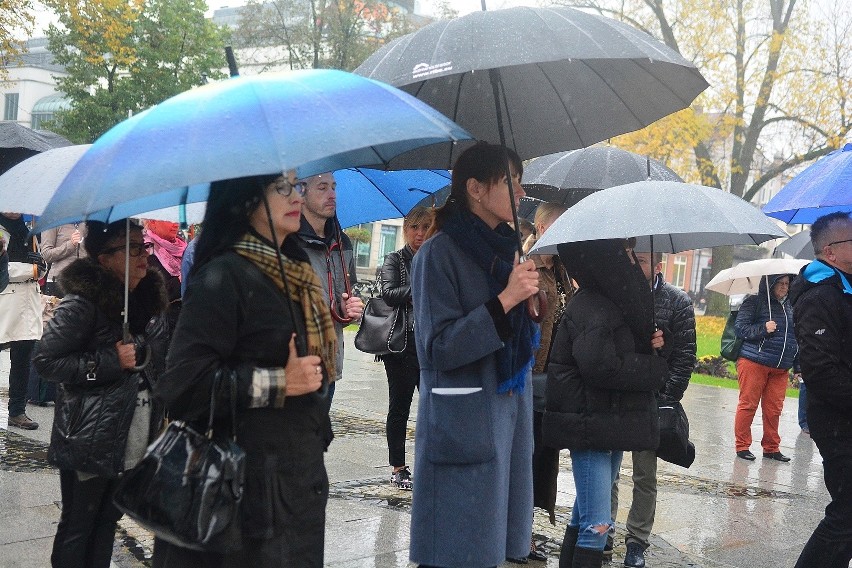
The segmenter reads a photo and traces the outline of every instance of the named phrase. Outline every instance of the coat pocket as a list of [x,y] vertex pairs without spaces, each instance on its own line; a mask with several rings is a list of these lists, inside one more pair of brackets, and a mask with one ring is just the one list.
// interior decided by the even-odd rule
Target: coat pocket
[[481,389],[470,392],[464,392],[470,389],[458,389],[459,394],[454,393],[455,389],[434,389],[430,392],[428,427],[427,459],[433,463],[443,465],[468,465],[489,462],[495,455],[492,420],[489,400]]

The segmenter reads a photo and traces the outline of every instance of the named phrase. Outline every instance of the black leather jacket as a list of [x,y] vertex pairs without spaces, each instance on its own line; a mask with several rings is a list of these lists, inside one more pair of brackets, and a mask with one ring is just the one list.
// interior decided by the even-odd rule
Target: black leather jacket
[[[151,269],[130,295],[130,329],[135,338],[139,362],[149,347],[152,355],[141,373],[121,369],[115,344],[122,339],[123,283],[92,259],[81,259],[68,266],[61,275],[60,284],[67,293],[48,324],[34,356],[34,363],[41,376],[59,384],[48,461],[62,469],[72,469],[104,477],[115,477],[124,470],[124,457],[130,425],[135,410],[138,390],[154,386],[164,368],[168,337],[165,290],[161,276]],[[162,424],[164,414],[162,405],[154,402],[149,427],[149,440],[156,436]]]
[[[386,255],[384,263],[377,273],[383,301],[389,306],[395,307],[402,306],[405,311],[406,329],[409,334],[414,334],[414,314],[411,291],[411,265],[414,253],[407,245],[401,249]],[[408,356],[416,357],[416,347],[412,335],[410,335],[406,347],[403,353]],[[391,358],[396,354],[390,354]]]

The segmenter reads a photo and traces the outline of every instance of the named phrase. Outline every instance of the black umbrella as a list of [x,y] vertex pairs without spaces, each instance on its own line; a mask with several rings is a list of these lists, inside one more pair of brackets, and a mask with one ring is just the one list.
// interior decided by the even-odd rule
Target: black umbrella
[[[615,20],[565,7],[540,8],[518,7],[499,10],[475,12],[456,19],[435,22],[385,45],[354,71],[391,84],[411,93],[460,124],[480,140],[503,141],[525,159],[585,147],[605,139],[642,128],[667,115],[687,107],[708,85],[694,65],[650,35]],[[466,144],[446,145],[419,150],[398,161],[399,166],[449,168]]]
[[593,147],[548,155],[536,159],[525,165],[523,186],[528,197],[561,204],[570,207],[585,197],[596,191],[629,183],[648,180],[684,182],[680,176],[660,162],[638,154],[610,146]]
[[71,145],[70,141],[54,133],[46,131],[36,131],[11,121],[0,121],[0,175],[18,163],[40,152],[54,148]]

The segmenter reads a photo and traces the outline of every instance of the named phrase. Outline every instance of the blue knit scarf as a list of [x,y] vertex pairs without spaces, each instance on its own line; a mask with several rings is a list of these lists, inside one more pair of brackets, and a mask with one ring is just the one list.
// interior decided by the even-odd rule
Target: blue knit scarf
[[[442,229],[487,275],[490,294],[492,298],[498,295],[506,286],[513,267],[514,257],[517,247],[515,233],[507,225],[502,223],[493,230],[477,216],[459,207],[443,224]],[[497,392],[502,394],[511,391],[523,394],[526,378],[534,363],[534,351],[539,347],[540,333],[539,327],[528,315],[524,301],[506,314],[512,329],[512,335],[502,348],[496,352],[496,362],[499,382]]]

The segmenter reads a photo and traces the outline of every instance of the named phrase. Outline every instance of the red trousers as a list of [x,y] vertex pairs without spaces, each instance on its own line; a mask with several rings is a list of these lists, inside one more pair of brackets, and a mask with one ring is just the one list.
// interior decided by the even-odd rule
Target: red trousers
[[736,451],[748,450],[752,442],[751,427],[759,402],[762,410],[763,436],[761,442],[764,453],[779,452],[780,439],[778,428],[789,378],[789,370],[765,366],[741,357],[736,362],[739,385],[739,400],[736,411],[734,427]]

